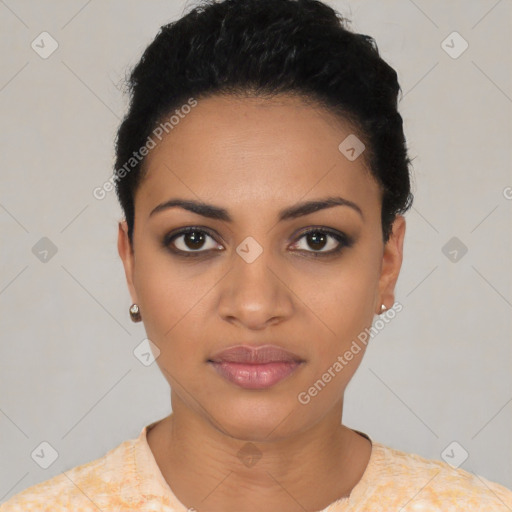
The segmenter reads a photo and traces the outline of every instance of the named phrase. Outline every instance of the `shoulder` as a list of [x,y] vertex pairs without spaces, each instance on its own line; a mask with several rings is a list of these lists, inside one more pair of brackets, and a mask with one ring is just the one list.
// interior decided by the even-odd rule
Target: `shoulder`
[[460,468],[456,468],[444,461],[425,458],[417,454],[402,451],[374,442],[376,453],[373,471],[374,482],[378,485],[372,496],[380,495],[391,502],[396,506],[403,507],[403,511],[427,511],[432,512],[437,510],[445,512],[456,511],[479,511],[510,512],[512,508],[512,491],[502,485]]
[[[58,512],[72,510],[94,511],[103,510],[121,510],[125,504],[121,497],[120,488],[127,489],[136,486],[136,473],[133,468],[133,448],[135,440],[127,440],[108,452],[102,457],[62,472],[54,477],[25,489],[0,505],[0,512],[12,512],[47,511]],[[116,503],[111,502],[116,499]]]

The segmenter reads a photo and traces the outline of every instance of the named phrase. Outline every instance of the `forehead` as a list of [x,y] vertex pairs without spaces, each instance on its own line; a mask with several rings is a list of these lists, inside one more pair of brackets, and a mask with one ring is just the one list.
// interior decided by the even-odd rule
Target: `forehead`
[[282,95],[271,99],[218,96],[203,99],[169,131],[147,156],[144,164],[147,174],[136,195],[136,209],[146,214],[158,203],[175,196],[199,199],[209,203],[266,207],[282,205],[337,192],[356,202],[379,201],[378,185],[368,171],[362,155],[351,162],[339,148],[341,143],[355,132],[351,125],[329,113],[314,103],[307,103],[300,98]]

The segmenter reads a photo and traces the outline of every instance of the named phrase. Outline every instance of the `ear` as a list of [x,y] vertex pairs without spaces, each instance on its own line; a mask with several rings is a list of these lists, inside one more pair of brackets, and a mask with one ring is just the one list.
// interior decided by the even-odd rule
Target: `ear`
[[129,290],[133,303],[137,303],[137,296],[133,282],[134,262],[134,253],[131,246],[128,235],[128,228],[126,220],[118,222],[118,252],[123,264],[126,278]]
[[406,227],[406,222],[403,216],[397,215],[392,226],[392,232],[387,242],[384,247],[382,259],[381,272],[379,280],[379,294],[377,306],[378,310],[375,314],[381,314],[381,304],[385,305],[387,309],[392,307],[395,301],[394,290],[400,272],[403,256],[403,245]]

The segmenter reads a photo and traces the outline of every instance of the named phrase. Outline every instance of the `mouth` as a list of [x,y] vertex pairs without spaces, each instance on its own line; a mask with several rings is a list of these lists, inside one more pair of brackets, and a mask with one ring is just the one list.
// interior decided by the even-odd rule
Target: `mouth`
[[206,361],[212,365],[218,374],[230,382],[245,389],[265,389],[275,385],[295,372],[305,361],[297,355],[274,345],[267,345],[256,348],[248,346],[237,346],[221,351]]

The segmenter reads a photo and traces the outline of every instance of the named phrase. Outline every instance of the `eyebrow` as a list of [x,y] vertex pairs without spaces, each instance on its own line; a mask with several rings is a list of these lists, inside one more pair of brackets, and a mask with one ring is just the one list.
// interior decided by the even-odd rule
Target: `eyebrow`
[[[284,209],[279,212],[278,217],[279,221],[284,221],[293,219],[310,214],[317,211],[338,206],[344,206],[349,207],[358,213],[364,219],[363,213],[360,207],[355,203],[341,197],[327,197],[327,198],[303,202]],[[213,205],[193,200],[171,199],[155,207],[151,212],[149,216],[150,217],[157,213],[174,207],[178,207],[208,218],[230,222],[234,222],[226,209]]]

